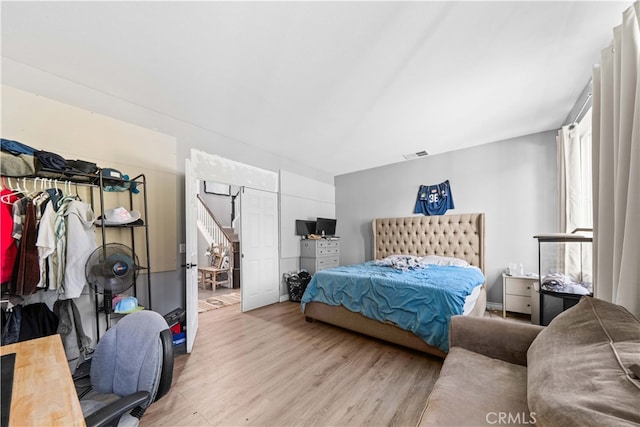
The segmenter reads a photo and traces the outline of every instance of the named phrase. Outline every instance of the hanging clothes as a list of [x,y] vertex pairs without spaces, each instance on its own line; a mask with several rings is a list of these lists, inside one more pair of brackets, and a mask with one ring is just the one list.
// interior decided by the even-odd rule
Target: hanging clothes
[[59,287],[64,287],[67,247],[67,230],[66,217],[67,211],[72,202],[76,199],[70,196],[65,196],[60,201],[58,205],[57,214],[54,225],[56,248],[58,259],[57,267],[55,271],[57,283]]
[[37,289],[40,278],[40,273],[38,249],[36,243],[38,231],[34,204],[29,200],[26,206],[26,211],[24,223],[21,230],[22,236],[18,251],[17,261],[14,269],[14,273],[10,288],[12,294],[24,296],[33,294]]
[[49,308],[45,303],[35,303],[22,306],[19,336],[19,342],[56,334],[58,326],[58,318]]
[[60,199],[57,213],[53,208],[54,202],[47,204],[40,222],[37,244],[42,264],[46,270],[48,264],[49,273],[42,278],[44,282],[48,281],[50,290],[56,290],[66,298],[78,298],[87,282],[84,268],[89,255],[98,247],[95,240],[95,216],[91,208],[88,204],[69,196]]
[[3,314],[4,318],[4,322],[2,330],[2,345],[10,344],[55,334],[57,333],[58,325],[58,318],[48,307],[45,303],[35,303],[26,305],[15,305],[11,309]]
[[48,189],[44,191],[49,194],[51,203],[53,204],[53,208],[56,212],[60,201],[64,196],[63,192],[56,188],[54,189]]
[[52,201],[46,205],[39,224],[38,233],[36,244],[39,253],[41,277],[38,287],[48,288],[50,290],[58,290],[57,274],[58,255],[56,248],[55,222],[57,215],[55,208],[55,203]]
[[74,374],[78,366],[83,362],[88,359],[89,354],[93,351],[90,346],[91,344],[91,339],[85,335],[82,325],[82,323],[78,308],[71,298],[66,300],[58,300],[54,303],[53,310],[54,314],[58,317],[59,321],[57,332],[61,335],[71,373]]
[[18,342],[19,338],[21,319],[21,306],[17,305],[8,310],[2,309],[2,326],[1,345],[13,344]]
[[[85,271],[85,265],[92,252],[97,248],[94,223],[96,218],[91,208],[88,204],[78,200],[73,200],[66,208],[64,215],[66,222],[66,252],[64,274],[61,282],[64,288],[64,292],[65,298],[78,298],[87,282]],[[62,214],[58,212],[59,216]]]
[[33,203],[36,208],[36,219],[39,224],[43,213],[46,206],[51,200],[50,194],[45,191],[39,194],[33,198]]
[[[0,265],[0,283],[5,283],[10,281],[12,276],[17,254],[17,247],[13,235],[13,222],[12,205],[7,203],[0,203]],[[8,189],[3,189],[0,193],[0,197],[7,197],[10,204],[19,199],[13,192]]]
[[421,185],[418,192],[414,209],[414,213],[420,213],[426,215],[443,215],[449,209],[454,209],[454,202],[452,197],[450,184],[448,180],[436,185]]
[[13,220],[13,237],[16,241],[16,243],[19,247],[22,236],[23,225],[25,221],[27,205],[30,200],[28,197],[24,197],[15,201],[12,206]]

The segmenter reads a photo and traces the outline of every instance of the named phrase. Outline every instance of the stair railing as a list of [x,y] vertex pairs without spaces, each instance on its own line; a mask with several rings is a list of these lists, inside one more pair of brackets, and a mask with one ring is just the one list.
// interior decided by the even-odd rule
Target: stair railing
[[197,219],[198,227],[205,237],[209,246],[214,245],[220,245],[228,248],[230,271],[233,269],[233,246],[231,241],[231,237],[218,221],[215,216],[198,195]]

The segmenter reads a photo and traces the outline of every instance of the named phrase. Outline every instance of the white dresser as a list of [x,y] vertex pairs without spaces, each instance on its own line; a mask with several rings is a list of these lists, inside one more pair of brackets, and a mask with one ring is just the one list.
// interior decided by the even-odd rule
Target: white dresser
[[300,245],[300,269],[304,269],[312,275],[316,272],[328,268],[339,266],[339,258],[340,244],[339,240],[321,239],[317,240],[309,239],[302,239]]

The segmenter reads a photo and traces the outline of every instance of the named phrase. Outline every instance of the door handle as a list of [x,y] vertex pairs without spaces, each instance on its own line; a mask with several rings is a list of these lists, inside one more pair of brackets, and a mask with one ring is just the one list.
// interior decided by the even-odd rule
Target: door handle
[[184,268],[189,269],[193,267],[197,267],[197,264],[194,264],[189,263],[185,264],[182,264],[181,267],[186,267]]

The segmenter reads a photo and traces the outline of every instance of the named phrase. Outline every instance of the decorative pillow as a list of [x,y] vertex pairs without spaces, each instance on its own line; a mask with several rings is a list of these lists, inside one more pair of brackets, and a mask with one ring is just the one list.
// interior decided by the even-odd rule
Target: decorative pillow
[[627,311],[624,307],[590,297],[582,297],[578,304],[557,316],[534,340],[527,353],[527,393],[529,409],[536,414],[537,426],[571,426],[640,425],[640,380],[633,375],[629,367],[640,362],[640,321]]
[[390,255],[380,260],[376,260],[373,262],[377,265],[391,267],[395,269],[403,270],[425,268],[419,261],[419,257],[411,255],[393,254],[395,255]]
[[434,255],[428,255],[420,258],[420,263],[425,264],[429,264],[443,266],[453,266],[466,267],[470,264],[465,260],[453,257],[449,257]]
[[394,254],[386,257],[383,260],[389,263],[400,261],[411,260],[419,258],[417,257],[412,255],[404,254]]

